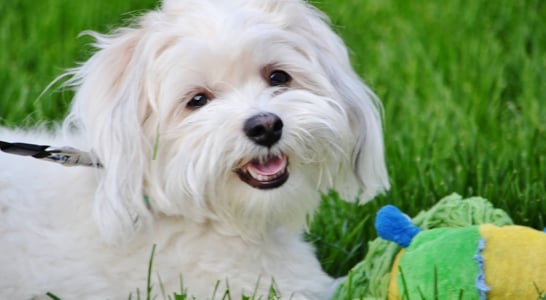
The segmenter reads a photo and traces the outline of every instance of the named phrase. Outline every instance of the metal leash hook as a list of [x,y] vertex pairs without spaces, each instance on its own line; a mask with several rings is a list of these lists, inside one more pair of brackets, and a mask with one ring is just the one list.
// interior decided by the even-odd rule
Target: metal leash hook
[[42,159],[62,164],[62,165],[67,166],[84,166],[97,167],[101,168],[102,166],[97,159],[93,159],[91,153],[81,151],[77,149],[70,147],[67,146],[63,147],[49,147],[44,151],[50,154]]
[[98,160],[92,153],[86,152],[70,147],[54,147],[43,145],[39,145],[23,143],[11,143],[0,141],[0,150],[7,153],[24,156],[30,156],[37,159],[42,159],[61,164],[65,166],[85,166],[102,168],[101,164]]

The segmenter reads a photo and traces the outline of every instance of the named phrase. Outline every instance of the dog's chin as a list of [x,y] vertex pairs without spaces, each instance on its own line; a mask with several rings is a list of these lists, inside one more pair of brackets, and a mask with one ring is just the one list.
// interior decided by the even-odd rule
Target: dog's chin
[[289,179],[288,164],[288,157],[284,154],[280,154],[280,155],[255,158],[251,160],[235,171],[242,181],[254,188],[265,190],[277,188],[283,185]]

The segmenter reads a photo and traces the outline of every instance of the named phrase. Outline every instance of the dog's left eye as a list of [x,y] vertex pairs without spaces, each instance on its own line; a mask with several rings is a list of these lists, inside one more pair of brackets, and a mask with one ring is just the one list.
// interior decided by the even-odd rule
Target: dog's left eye
[[208,103],[210,99],[209,98],[205,93],[199,93],[195,95],[194,95],[187,104],[187,107],[191,109],[196,109],[202,107]]
[[280,70],[275,70],[270,73],[269,78],[268,77],[270,86],[286,86],[292,79],[290,75],[284,71]]

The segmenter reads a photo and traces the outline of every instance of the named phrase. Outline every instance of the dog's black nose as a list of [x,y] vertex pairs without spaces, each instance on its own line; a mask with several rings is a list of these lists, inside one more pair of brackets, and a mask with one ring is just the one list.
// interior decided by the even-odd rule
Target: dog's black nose
[[245,121],[243,130],[248,137],[257,144],[268,147],[270,147],[280,140],[282,133],[283,123],[279,116],[275,114],[271,113],[260,113],[251,117]]

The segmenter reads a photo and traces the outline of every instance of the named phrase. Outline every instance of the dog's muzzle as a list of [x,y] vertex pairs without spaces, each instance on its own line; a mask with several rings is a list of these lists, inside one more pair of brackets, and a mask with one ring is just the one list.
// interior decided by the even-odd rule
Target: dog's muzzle
[[[287,181],[289,174],[287,169],[288,165],[288,155],[282,154],[280,155],[270,155],[266,157],[256,158],[247,163],[236,171],[242,181],[255,188],[262,189],[270,189],[279,187]],[[246,120],[244,124],[243,130],[248,138],[258,145],[270,148],[281,139],[283,127],[283,123],[280,117],[273,113],[264,112],[255,115]]]

